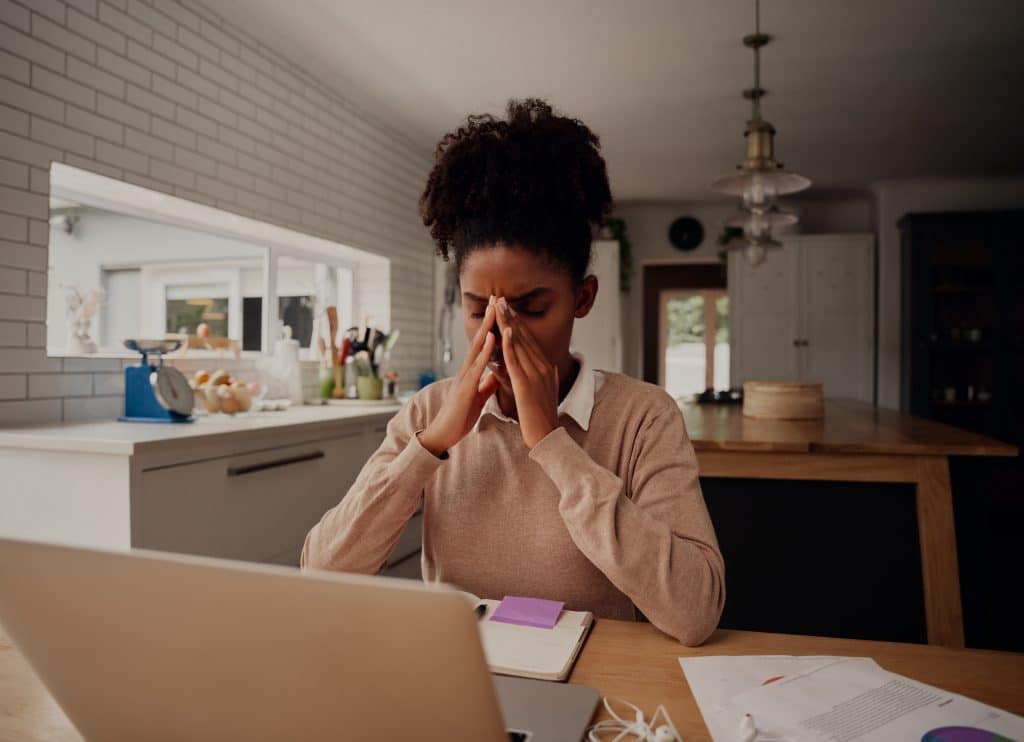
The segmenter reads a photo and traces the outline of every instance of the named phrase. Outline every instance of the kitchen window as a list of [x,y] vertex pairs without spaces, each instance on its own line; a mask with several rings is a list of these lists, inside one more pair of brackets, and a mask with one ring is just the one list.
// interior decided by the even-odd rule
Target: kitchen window
[[[300,358],[316,358],[316,335],[326,335],[326,307],[336,306],[341,329],[359,324],[366,317],[375,327],[390,328],[390,260],[373,253],[203,205],[58,163],[51,165],[51,223],[47,303],[47,351],[51,356],[76,355],[132,357],[122,343],[129,338],[161,338],[167,335],[189,335],[187,355],[201,357],[228,348],[245,353],[272,353],[284,326],[301,345]],[[210,337],[224,342],[204,344],[194,337],[200,324],[206,324]],[[79,342],[83,326],[89,342]],[[88,316],[75,310],[87,304]]]

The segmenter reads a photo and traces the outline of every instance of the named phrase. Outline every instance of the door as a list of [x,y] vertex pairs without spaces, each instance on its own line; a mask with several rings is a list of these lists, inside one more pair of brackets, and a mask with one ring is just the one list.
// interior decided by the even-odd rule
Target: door
[[731,251],[728,256],[729,266],[728,290],[730,299],[732,339],[732,385],[739,386],[746,381],[796,381],[800,379],[800,369],[795,341],[799,339],[799,240],[790,238],[781,248],[768,250],[764,262],[757,266],[750,265],[741,251]]
[[826,397],[840,397],[872,402],[874,386],[874,244],[871,235],[847,235],[813,236],[802,238],[801,255],[802,312],[799,354],[801,380],[823,383]]

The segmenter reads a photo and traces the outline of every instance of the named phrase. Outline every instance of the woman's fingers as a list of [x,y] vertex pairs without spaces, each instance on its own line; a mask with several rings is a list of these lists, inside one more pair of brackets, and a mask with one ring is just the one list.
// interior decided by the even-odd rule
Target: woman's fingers
[[498,380],[492,373],[482,380],[478,386],[477,391],[477,398],[479,406],[482,406],[490,396],[494,394],[498,387]]
[[518,388],[521,384],[528,383],[527,375],[520,361],[519,355],[519,351],[513,338],[514,332],[511,327],[507,326],[502,330],[502,341],[503,357],[513,385],[513,390],[518,394]]
[[[526,376],[534,376],[540,372],[545,362],[538,350],[531,349],[529,342],[533,336],[527,338],[529,332],[525,325],[519,321],[513,309],[502,299],[498,300],[497,320],[504,336],[510,329],[513,334],[519,364]],[[536,343],[532,343],[533,348],[537,348]]]
[[479,383],[481,377],[491,357],[496,340],[492,332],[488,332],[481,347],[478,351],[476,357],[472,359],[472,362],[468,369],[468,377],[472,379],[474,385]]
[[535,366],[542,367],[537,365],[547,363],[543,353],[533,334],[525,324],[521,322],[514,311],[510,308],[514,330],[519,333],[521,341],[520,345],[526,347]]
[[482,321],[472,341],[462,369],[466,369],[470,367],[481,350],[488,335],[491,334],[491,329],[495,320],[495,306],[492,296],[486,310]]

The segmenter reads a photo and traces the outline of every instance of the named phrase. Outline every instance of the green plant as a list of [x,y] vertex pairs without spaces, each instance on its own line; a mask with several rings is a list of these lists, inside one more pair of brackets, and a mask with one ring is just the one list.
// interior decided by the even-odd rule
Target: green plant
[[743,229],[739,227],[724,226],[722,231],[717,239],[717,244],[726,247],[734,239],[742,238],[743,234]]
[[718,256],[722,264],[724,270],[727,263],[728,246],[734,239],[743,239],[743,229],[739,227],[724,226],[716,241],[721,248],[718,252]]
[[626,223],[622,218],[608,217],[604,223],[612,238],[618,241],[620,246],[619,256],[620,262],[619,288],[621,293],[629,293],[634,269],[633,255],[630,241],[626,233]]

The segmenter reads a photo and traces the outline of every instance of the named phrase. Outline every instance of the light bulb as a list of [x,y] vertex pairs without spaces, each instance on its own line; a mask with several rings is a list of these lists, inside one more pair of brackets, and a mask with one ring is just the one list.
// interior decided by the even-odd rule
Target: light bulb
[[775,204],[778,196],[776,185],[772,182],[755,174],[750,180],[749,184],[744,187],[742,194],[743,208],[749,212],[757,214],[767,213]]
[[749,242],[764,242],[771,239],[771,221],[767,216],[757,213],[752,213],[745,221],[743,227],[744,235]]
[[744,251],[745,256],[749,264],[755,267],[759,265],[764,261],[766,253],[765,247],[761,244],[757,243],[752,243],[747,245]]

